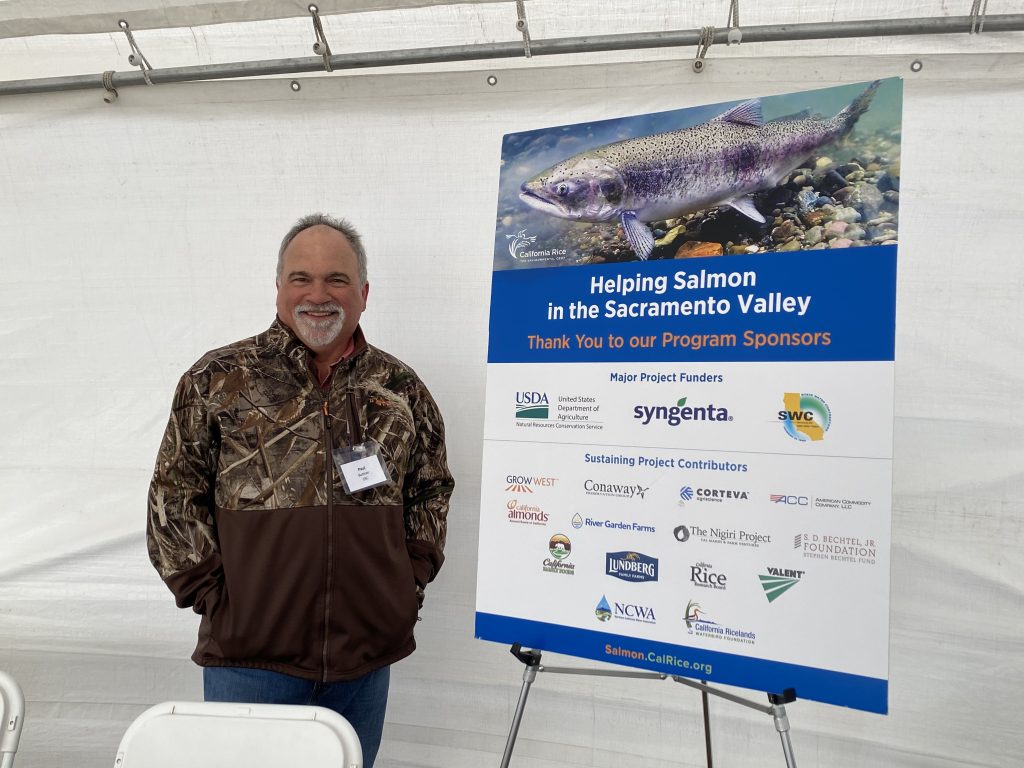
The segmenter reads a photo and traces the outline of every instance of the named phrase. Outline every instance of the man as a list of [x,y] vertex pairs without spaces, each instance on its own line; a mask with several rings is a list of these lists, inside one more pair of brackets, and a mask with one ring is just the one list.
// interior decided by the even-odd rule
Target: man
[[365,766],[373,766],[383,724],[391,664],[414,651],[413,629],[425,587],[442,567],[448,505],[454,482],[447,468],[443,422],[429,391],[409,367],[366,342],[358,323],[368,296],[365,253],[358,233],[345,221],[316,213],[298,221],[281,242],[277,271],[277,318],[265,333],[205,354],[179,381],[149,493],[148,540],[149,556],[181,607],[191,607],[202,616],[193,660],[203,667],[206,700],[316,704],[336,710],[351,722],[361,739]]

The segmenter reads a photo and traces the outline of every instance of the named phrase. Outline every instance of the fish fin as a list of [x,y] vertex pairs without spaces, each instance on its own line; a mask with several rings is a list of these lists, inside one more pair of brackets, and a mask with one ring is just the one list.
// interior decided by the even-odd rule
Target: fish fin
[[756,208],[750,197],[742,197],[731,200],[725,204],[749,218],[762,224],[766,222],[765,218]]
[[761,99],[753,99],[741,103],[716,118],[711,122],[729,122],[757,127],[764,124],[761,102]]
[[649,227],[637,219],[635,212],[631,211],[621,213],[621,222],[626,238],[634,252],[642,260],[647,260],[654,248],[655,240]]
[[[772,122],[783,122],[810,119],[814,117],[810,109],[805,109],[798,112],[772,119]],[[820,120],[820,114],[818,117]]]

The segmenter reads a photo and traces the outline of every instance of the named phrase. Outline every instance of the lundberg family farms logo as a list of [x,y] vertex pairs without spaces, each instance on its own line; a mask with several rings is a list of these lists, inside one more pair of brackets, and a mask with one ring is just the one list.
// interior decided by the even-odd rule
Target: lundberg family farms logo
[[782,422],[787,434],[794,439],[803,442],[822,441],[831,424],[831,411],[826,402],[817,395],[805,393],[784,393],[783,398],[784,409],[777,412],[777,419]]
[[650,624],[657,624],[654,608],[634,603],[625,603],[617,601],[610,605],[603,594],[595,609],[595,616],[599,621],[606,622],[612,619],[629,621]]
[[687,406],[687,397],[684,396],[677,401],[676,405],[671,406],[657,405],[636,405],[633,409],[633,419],[641,420],[642,426],[647,426],[653,421],[665,421],[670,426],[678,426],[684,422],[695,421],[704,421],[721,422],[734,421],[726,407],[717,407],[712,402],[704,406]]
[[572,547],[570,539],[563,534],[559,533],[550,538],[548,546],[550,557],[543,560],[543,572],[558,573],[566,575],[574,575],[575,565],[568,560]]
[[784,569],[768,567],[768,575],[759,575],[759,579],[769,603],[773,602],[779,597],[800,582],[806,571],[800,570]]
[[515,415],[516,419],[548,419],[550,403],[546,393],[535,391],[516,391]]
[[658,559],[635,551],[606,552],[606,574],[624,581],[633,582],[649,582],[658,580]]

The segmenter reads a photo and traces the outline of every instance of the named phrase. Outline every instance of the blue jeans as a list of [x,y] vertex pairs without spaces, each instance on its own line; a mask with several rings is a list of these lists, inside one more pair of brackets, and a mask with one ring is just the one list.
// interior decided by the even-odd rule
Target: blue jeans
[[364,768],[372,768],[380,744],[389,687],[390,667],[386,666],[352,681],[329,683],[321,683],[267,670],[231,667],[207,667],[203,669],[205,701],[213,701],[267,704],[293,704],[316,705],[331,709],[346,718],[354,728],[361,742]]

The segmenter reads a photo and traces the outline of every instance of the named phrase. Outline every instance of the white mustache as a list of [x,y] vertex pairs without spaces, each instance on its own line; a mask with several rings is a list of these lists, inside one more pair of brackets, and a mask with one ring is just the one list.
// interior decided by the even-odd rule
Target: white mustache
[[303,302],[295,307],[294,313],[319,312],[333,312],[339,314],[343,312],[342,308],[336,302],[330,302],[323,304],[315,304],[311,302]]

